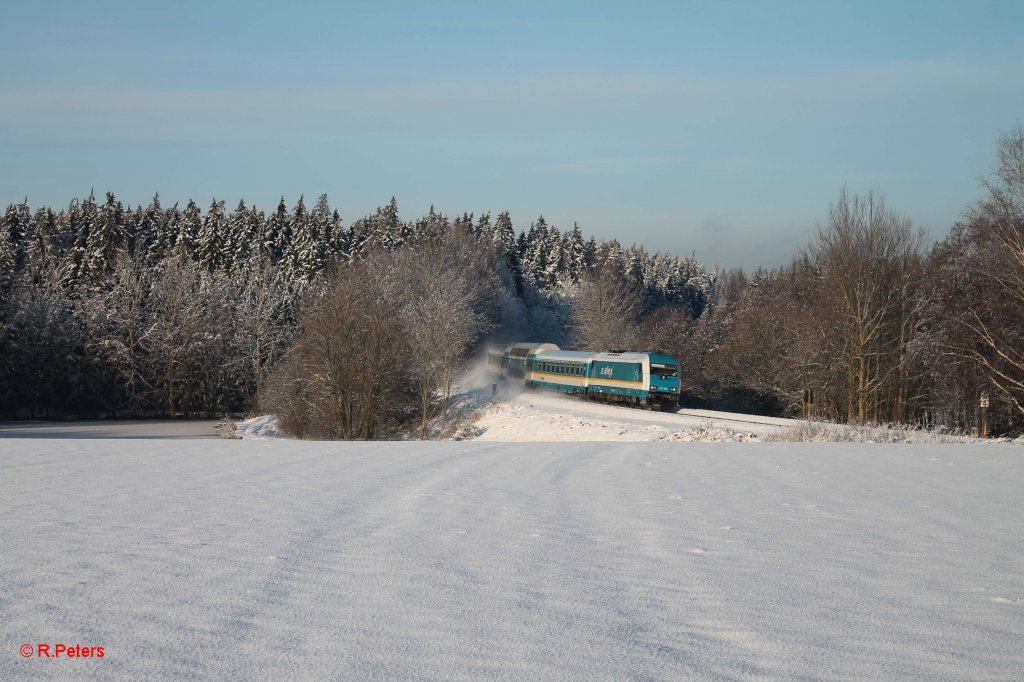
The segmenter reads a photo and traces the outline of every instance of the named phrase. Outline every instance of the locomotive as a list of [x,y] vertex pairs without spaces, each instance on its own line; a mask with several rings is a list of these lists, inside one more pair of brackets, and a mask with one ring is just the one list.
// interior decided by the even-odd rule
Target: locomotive
[[502,346],[493,346],[488,349],[487,358],[488,366],[495,375],[508,380],[521,380],[526,387],[576,395],[585,399],[624,404],[659,410],[678,405],[680,389],[679,362],[672,356],[657,353],[616,351],[593,353],[563,350],[551,343],[527,343],[521,342]]

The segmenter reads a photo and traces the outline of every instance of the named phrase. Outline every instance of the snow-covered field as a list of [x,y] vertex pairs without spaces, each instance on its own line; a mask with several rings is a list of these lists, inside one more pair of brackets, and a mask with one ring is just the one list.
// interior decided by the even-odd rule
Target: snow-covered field
[[[486,442],[316,443],[281,440],[4,440],[0,441],[0,679],[198,679],[825,679],[1021,679],[1024,661],[1024,449],[1018,446],[720,443],[504,443]],[[104,659],[23,659],[18,647],[43,642],[104,646]]]

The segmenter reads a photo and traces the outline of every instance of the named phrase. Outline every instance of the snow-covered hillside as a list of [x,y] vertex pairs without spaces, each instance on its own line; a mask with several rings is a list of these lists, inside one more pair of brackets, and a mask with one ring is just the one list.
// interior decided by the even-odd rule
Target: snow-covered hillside
[[[996,447],[716,443],[490,443],[486,442],[314,443],[279,440],[60,440],[0,440],[0,622],[4,622],[0,679],[795,679],[1019,679],[1024,658],[1024,447]],[[39,641],[105,646],[104,659],[22,659],[19,646]]]

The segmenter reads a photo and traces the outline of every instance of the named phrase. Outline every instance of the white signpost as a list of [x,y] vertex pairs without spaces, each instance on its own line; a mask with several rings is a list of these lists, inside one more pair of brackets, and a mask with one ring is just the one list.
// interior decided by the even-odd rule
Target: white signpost
[[980,401],[979,401],[982,413],[981,438],[987,438],[987,409],[989,406],[989,394],[986,392],[982,392],[980,396]]

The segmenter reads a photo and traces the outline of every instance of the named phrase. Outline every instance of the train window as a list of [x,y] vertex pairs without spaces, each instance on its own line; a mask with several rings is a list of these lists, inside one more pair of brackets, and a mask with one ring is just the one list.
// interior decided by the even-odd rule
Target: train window
[[662,376],[676,376],[678,369],[676,365],[655,363],[651,363],[651,374]]

